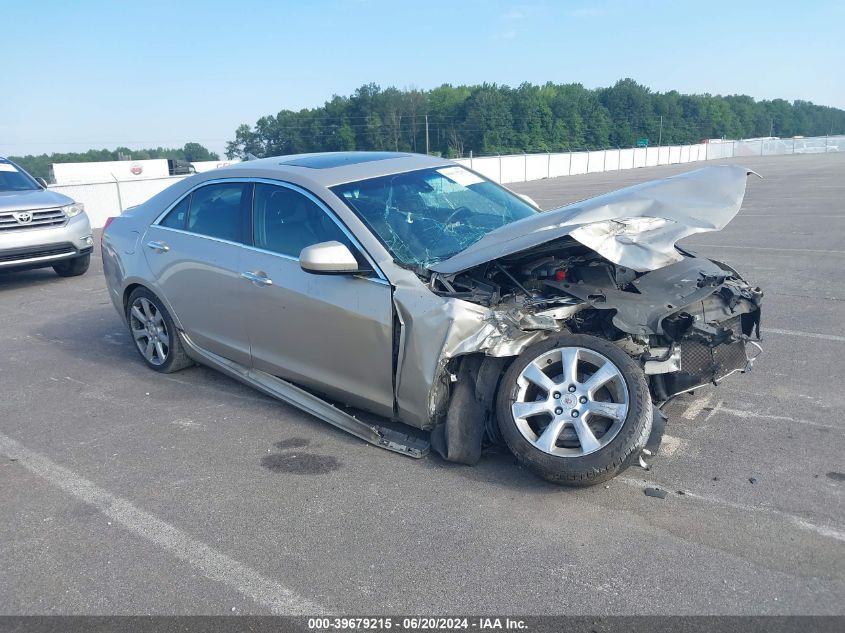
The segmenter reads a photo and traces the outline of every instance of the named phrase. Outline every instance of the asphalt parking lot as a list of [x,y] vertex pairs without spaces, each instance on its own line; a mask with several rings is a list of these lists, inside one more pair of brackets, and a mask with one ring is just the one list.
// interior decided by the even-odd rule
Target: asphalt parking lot
[[[766,177],[750,179],[743,211],[724,231],[688,238],[687,246],[731,264],[766,290],[763,324],[765,352],[753,372],[672,402],[664,445],[647,470],[635,467],[606,486],[580,490],[558,488],[537,479],[506,454],[488,454],[476,468],[449,464],[434,456],[417,461],[375,448],[201,366],[165,377],[144,368],[107,296],[98,260],[84,277],[63,280],[49,270],[0,275],[0,610],[5,614],[411,613],[626,614],[845,614],[845,298],[845,154],[756,158],[739,161]],[[513,186],[548,208],[629,184],[696,168],[684,165],[557,179]],[[646,485],[668,490],[665,500],[643,495]]]

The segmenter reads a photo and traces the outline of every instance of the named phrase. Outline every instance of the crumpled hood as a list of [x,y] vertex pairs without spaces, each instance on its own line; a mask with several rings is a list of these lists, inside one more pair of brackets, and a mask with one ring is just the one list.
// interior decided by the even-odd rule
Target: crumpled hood
[[0,212],[7,211],[24,211],[47,208],[51,208],[71,204],[75,201],[67,196],[51,190],[32,190],[30,191],[0,191]]
[[453,274],[501,257],[522,251],[568,235],[614,263],[641,272],[655,270],[679,261],[683,258],[674,247],[678,240],[697,233],[722,230],[739,211],[745,194],[747,176],[753,172],[743,167],[731,166],[710,166],[663,179],[645,182],[532,216],[501,227],[452,257],[429,267],[432,271],[443,274]]

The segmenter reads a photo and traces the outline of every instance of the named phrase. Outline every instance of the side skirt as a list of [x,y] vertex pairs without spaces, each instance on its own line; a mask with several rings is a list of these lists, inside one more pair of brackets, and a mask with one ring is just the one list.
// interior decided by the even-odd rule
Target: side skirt
[[345,412],[334,405],[303,389],[270,374],[240,364],[203,349],[192,342],[188,336],[180,332],[186,351],[195,361],[211,367],[272,397],[283,401],[331,424],[373,445],[414,458],[423,458],[429,451],[429,442],[393,429],[365,422]]

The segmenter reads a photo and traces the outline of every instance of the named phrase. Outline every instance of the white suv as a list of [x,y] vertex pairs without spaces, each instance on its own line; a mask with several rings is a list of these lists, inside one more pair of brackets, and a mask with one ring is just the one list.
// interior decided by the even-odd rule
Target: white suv
[[91,226],[83,205],[60,193],[48,190],[44,180],[34,178],[17,165],[0,156],[0,271],[53,267],[57,274],[68,277],[85,274],[89,266],[93,243]]

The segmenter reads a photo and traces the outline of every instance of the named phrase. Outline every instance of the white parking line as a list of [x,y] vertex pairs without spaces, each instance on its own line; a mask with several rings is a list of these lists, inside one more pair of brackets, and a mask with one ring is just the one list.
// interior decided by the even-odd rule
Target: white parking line
[[[684,489],[684,495],[678,495],[678,499],[690,498],[702,501],[710,504],[717,505],[749,513],[763,514],[785,519],[794,525],[804,530],[813,532],[819,535],[845,542],[845,533],[841,530],[828,526],[816,524],[802,517],[775,509],[751,506],[708,495],[701,494]],[[666,490],[675,489],[671,486],[650,480],[633,477],[626,475],[620,475],[616,479],[627,485],[641,489],[645,487],[658,486]]]
[[839,250],[811,249],[772,247],[746,246],[710,244],[689,244],[688,246],[693,249],[704,248],[723,248],[727,249],[756,250],[782,252],[786,253],[795,252],[820,253],[825,254],[845,254],[845,251]]
[[801,220],[808,219],[821,219],[840,218],[845,219],[845,215],[839,214],[841,215],[818,215],[804,214],[793,216],[789,216],[782,214],[763,214],[741,213],[734,218],[737,219],[748,217],[771,217],[787,219],[797,219]]
[[763,334],[770,333],[790,336],[794,336],[812,338],[841,342],[845,342],[845,336],[842,336],[826,334],[798,331],[770,328],[763,326]]
[[671,456],[685,448],[687,444],[687,441],[664,433],[659,449],[659,453],[664,456]]
[[709,404],[713,396],[711,395],[704,398],[699,398],[693,401],[687,409],[683,412],[682,417],[688,420],[694,420]]
[[108,517],[137,535],[153,543],[199,570],[206,577],[224,584],[278,615],[324,613],[325,609],[257,571],[198,540],[176,527],[136,507],[126,500],[110,493],[88,480],[0,433],[0,452],[36,475],[80,500],[96,508]]
[[841,431],[845,430],[843,427],[804,419],[763,413],[759,411],[735,409],[724,406],[724,401],[719,401],[704,420],[708,421],[714,416],[720,413],[723,413],[744,419],[755,419],[793,424],[801,424],[814,427]]

